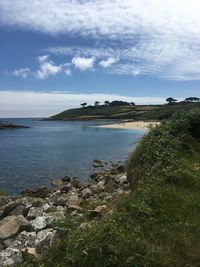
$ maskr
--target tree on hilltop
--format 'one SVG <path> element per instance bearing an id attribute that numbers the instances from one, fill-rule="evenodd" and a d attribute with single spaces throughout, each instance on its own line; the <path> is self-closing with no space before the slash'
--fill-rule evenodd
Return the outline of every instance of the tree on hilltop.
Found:
<path id="1" fill-rule="evenodd" d="M 109 101 L 105 101 L 104 103 L 107 107 L 108 105 L 109 107 L 110 103 Z"/>
<path id="2" fill-rule="evenodd" d="M 99 101 L 95 101 L 95 107 L 99 106 L 100 102 Z"/>
<path id="3" fill-rule="evenodd" d="M 189 97 L 187 98 L 186 98 L 184 102 L 191 103 L 200 102 L 200 98 L 196 97 Z"/>
<path id="4" fill-rule="evenodd" d="M 167 98 L 166 101 L 170 104 L 177 102 L 177 99 L 175 99 L 171 97 Z"/>
<path id="5" fill-rule="evenodd" d="M 84 109 L 87 105 L 87 103 L 82 103 L 81 105 Z"/>

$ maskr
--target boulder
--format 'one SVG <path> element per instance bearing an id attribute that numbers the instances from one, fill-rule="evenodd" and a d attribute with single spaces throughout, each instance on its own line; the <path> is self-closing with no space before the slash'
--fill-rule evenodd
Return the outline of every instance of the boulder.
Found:
<path id="1" fill-rule="evenodd" d="M 36 232 L 28 232 L 25 231 L 21 232 L 18 236 L 10 245 L 11 248 L 18 249 L 20 250 L 26 247 L 33 247 L 35 246 L 36 236 L 37 238 Z"/>
<path id="2" fill-rule="evenodd" d="M 88 188 L 83 189 L 81 192 L 81 197 L 86 198 L 87 198 L 93 195 L 93 194 L 90 188 L 86 187 Z"/>
<path id="3" fill-rule="evenodd" d="M 56 223 L 57 221 L 65 219 L 65 213 L 62 211 L 54 211 L 56 212 L 47 213 L 49 214 L 45 215 L 45 219 L 47 227 L 50 227 L 51 228 L 56 226 Z"/>
<path id="4" fill-rule="evenodd" d="M 35 248 L 31 247 L 27 247 L 22 249 L 23 256 L 30 255 L 34 257 L 34 258 L 38 258 L 38 256 Z"/>
<path id="5" fill-rule="evenodd" d="M 45 212 L 50 208 L 52 207 L 47 203 L 45 203 L 42 207 L 42 208 Z"/>
<path id="6" fill-rule="evenodd" d="M 17 199 L 19 200 L 12 201 L 3 207 L 3 211 L 1 217 L 1 218 L 5 217 L 11 213 L 12 211 L 13 210 L 18 206 L 21 201 L 22 200 Z"/>
<path id="7" fill-rule="evenodd" d="M 42 216 L 44 213 L 44 211 L 42 207 L 31 207 L 29 211 L 27 216 L 28 220 L 32 220 L 36 218 L 37 217 Z"/>
<path id="8" fill-rule="evenodd" d="M 102 206 L 97 206 L 95 209 L 95 211 L 102 213 L 100 214 L 104 213 L 105 213 L 105 212 L 108 208 L 108 206 L 106 205 L 100 205 Z"/>
<path id="9" fill-rule="evenodd" d="M 81 186 L 81 184 L 77 177 L 73 177 L 72 182 L 71 180 L 71 185 L 75 188 L 80 188 Z"/>
<path id="10" fill-rule="evenodd" d="M 62 181 L 65 183 L 70 183 L 71 179 L 69 176 L 66 176 L 62 178 Z"/>
<path id="11" fill-rule="evenodd" d="M 78 196 L 77 195 L 73 195 L 69 197 L 66 203 L 67 207 L 70 208 L 73 206 L 79 206 L 80 204 L 80 200 Z"/>
<path id="12" fill-rule="evenodd" d="M 101 174 L 99 172 L 95 171 L 90 175 L 90 178 L 95 180 L 96 182 L 98 179 L 98 178 Z"/>
<path id="13" fill-rule="evenodd" d="M 8 248 L 6 249 L 2 251 L 1 250 L 0 257 L 0 266 L 12 266 L 17 265 L 23 262 L 23 259 L 22 254 L 20 250 L 11 248 Z"/>
<path id="14" fill-rule="evenodd" d="M 64 182 L 60 179 L 56 179 L 51 181 L 51 185 L 57 188 L 59 188 L 63 183 Z"/>
<path id="15" fill-rule="evenodd" d="M 11 197 L 3 194 L 4 195 L 0 194 L 0 207 L 2 207 L 13 201 Z"/>
<path id="16" fill-rule="evenodd" d="M 46 228 L 47 224 L 45 218 L 46 217 L 39 216 L 41 217 L 37 217 L 35 220 L 31 221 L 31 225 L 34 231 L 38 232 L 38 231 L 43 229 Z"/>
<path id="17" fill-rule="evenodd" d="M 72 183 L 67 183 L 69 184 L 62 184 L 59 188 L 62 194 L 63 193 L 67 193 L 74 187 L 70 184 Z"/>
<path id="18" fill-rule="evenodd" d="M 104 167 L 104 164 L 102 160 L 97 160 L 96 158 L 93 162 L 93 167 L 96 168 Z"/>
<path id="19" fill-rule="evenodd" d="M 49 188 L 45 187 L 40 187 L 42 188 L 31 189 L 27 189 L 21 192 L 21 195 L 25 197 L 32 197 L 47 198 L 51 192 Z"/>
<path id="20" fill-rule="evenodd" d="M 45 248 L 49 248 L 52 244 L 55 239 L 56 231 L 57 230 L 51 229 L 44 229 L 37 233 L 37 237 L 35 243 L 36 249 L 40 252 L 44 251 Z"/>
<path id="21" fill-rule="evenodd" d="M 28 210 L 27 210 L 25 205 L 24 204 L 20 204 L 16 206 L 10 213 L 10 215 L 15 215 L 16 216 L 20 215 L 27 216 Z"/>
<path id="22" fill-rule="evenodd" d="M 28 229 L 30 227 L 30 223 L 22 216 L 21 215 L 17 216 L 11 215 L 13 216 L 8 216 L 4 218 L 4 219 L 0 221 L 0 239 L 4 240 L 7 239 L 8 239 L 13 236 L 20 232 L 20 231 Z"/>
<path id="23" fill-rule="evenodd" d="M 4 240 L 3 243 L 4 247 L 7 248 L 11 246 L 11 245 L 14 241 L 14 239 L 6 239 L 8 240 Z"/>
<path id="24" fill-rule="evenodd" d="M 97 183 L 98 188 L 100 191 L 104 190 L 105 182 L 105 180 L 103 180 Z"/>
<path id="25" fill-rule="evenodd" d="M 118 180 L 120 184 L 127 184 L 128 183 L 127 176 L 125 175 L 123 175 L 119 177 Z"/>
<path id="26" fill-rule="evenodd" d="M 125 169 L 123 165 L 119 165 L 117 168 L 118 172 L 120 173 L 124 173 L 125 171 Z"/>

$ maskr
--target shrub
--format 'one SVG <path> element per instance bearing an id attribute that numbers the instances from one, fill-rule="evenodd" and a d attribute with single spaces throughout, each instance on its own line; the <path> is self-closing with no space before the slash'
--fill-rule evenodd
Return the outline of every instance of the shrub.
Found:
<path id="1" fill-rule="evenodd" d="M 178 183 L 188 185 L 190 182 L 190 173 L 184 162 L 185 156 L 189 156 L 194 149 L 195 144 L 200 140 L 200 110 L 195 109 L 187 113 L 174 114 L 171 119 L 164 123 L 159 127 L 152 129 L 143 139 L 134 152 L 130 155 L 127 166 L 128 173 L 128 177 L 132 187 L 136 186 L 138 180 L 141 179 L 151 183 L 153 180 L 159 182 L 168 182 L 176 184 Z"/>

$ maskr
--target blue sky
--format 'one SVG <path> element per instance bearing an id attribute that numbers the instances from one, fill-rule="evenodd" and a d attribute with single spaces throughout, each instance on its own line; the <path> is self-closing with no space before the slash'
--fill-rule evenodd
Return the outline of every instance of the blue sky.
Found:
<path id="1" fill-rule="evenodd" d="M 93 104 L 97 97 L 101 101 L 119 99 L 134 101 L 139 104 L 148 103 L 162 103 L 167 96 L 172 96 L 180 99 L 189 96 L 200 96 L 200 4 L 194 0 L 187 1 L 169 0 L 164 1 L 152 0 L 123 0 L 108 1 L 92 0 L 46 0 L 42 1 L 36 0 L 29 1 L 23 0 L 1 0 L 0 7 L 0 117 L 19 117 L 48 116 L 67 108 L 79 105 L 83 100 Z"/>

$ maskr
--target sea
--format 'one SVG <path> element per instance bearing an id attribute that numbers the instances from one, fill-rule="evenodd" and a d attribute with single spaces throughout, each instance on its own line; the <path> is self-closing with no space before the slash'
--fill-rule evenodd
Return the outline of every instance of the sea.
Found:
<path id="1" fill-rule="evenodd" d="M 110 161 L 126 161 L 129 154 L 135 147 L 138 142 L 146 132 L 145 130 L 133 130 L 115 129 L 101 128 L 97 126 L 100 124 L 109 124 L 109 120 L 103 121 L 47 121 L 36 118 L 27 119 L 0 119 L 0 121 L 4 121 L 26 126 L 30 126 L 30 128 L 10 129 L 0 130 L 0 190 L 14 195 L 18 194 L 23 190 L 27 188 L 33 188 L 43 186 L 49 186 L 51 180 L 63 177 L 67 175 L 77 178 L 84 183 L 90 179 L 90 175 L 93 171 L 92 163 L 94 159 Z"/>

